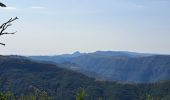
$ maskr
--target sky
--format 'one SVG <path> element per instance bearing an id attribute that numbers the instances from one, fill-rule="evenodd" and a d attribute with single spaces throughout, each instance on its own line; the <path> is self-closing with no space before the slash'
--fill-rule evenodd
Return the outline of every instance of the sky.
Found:
<path id="1" fill-rule="evenodd" d="M 5 35 L 0 37 L 0 42 L 5 43 L 7 46 L 0 46 L 0 54 L 9 55 L 9 54 L 30 55 L 55 55 L 60 54 L 71 53 L 76 51 L 85 52 L 92 52 L 100 50 L 107 51 L 128 51 L 148 53 L 153 53 L 170 54 L 170 0 L 0 0 L 8 6 L 7 8 L 0 8 L 0 24 L 8 20 L 17 16 L 19 18 L 17 21 L 13 22 L 13 26 L 6 31 L 10 32 L 17 31 L 16 35 Z"/>

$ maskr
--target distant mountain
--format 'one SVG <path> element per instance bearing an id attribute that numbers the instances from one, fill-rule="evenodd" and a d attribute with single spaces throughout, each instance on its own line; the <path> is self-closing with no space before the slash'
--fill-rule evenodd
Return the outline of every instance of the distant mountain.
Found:
<path id="1" fill-rule="evenodd" d="M 44 61 L 50 61 L 58 63 L 63 63 L 68 61 L 69 63 L 70 59 L 82 56 L 87 56 L 87 55 L 91 56 L 102 57 L 131 57 L 129 58 L 136 57 L 142 57 L 151 56 L 155 54 L 138 53 L 125 51 L 98 51 L 91 53 L 81 53 L 78 51 L 77 51 L 72 54 L 65 54 L 53 56 L 30 56 L 28 57 L 35 60 Z"/>
<path id="2" fill-rule="evenodd" d="M 101 55 L 109 57 L 142 57 L 154 55 L 154 54 L 140 53 L 131 52 L 125 51 L 97 51 L 93 53 L 89 53 L 92 54 L 97 55 Z"/>
<path id="3" fill-rule="evenodd" d="M 81 53 L 78 51 L 77 51 L 72 54 L 65 54 L 53 56 L 30 56 L 29 58 L 36 60 L 43 61 L 50 61 L 58 63 L 63 63 L 68 61 L 72 58 L 77 57 L 84 55 L 85 55 L 85 53 Z"/>
<path id="4" fill-rule="evenodd" d="M 170 98 L 170 82 L 168 81 L 158 83 L 150 84 L 121 84 L 114 82 L 101 81 L 90 78 L 82 74 L 61 68 L 58 68 L 62 66 L 60 66 L 47 63 L 43 62 L 37 62 L 24 58 L 26 57 L 10 56 L 0 56 L 0 80 L 1 84 L 0 88 L 0 92 L 5 92 L 9 91 L 13 92 L 16 96 L 20 96 L 28 94 L 31 92 L 32 87 L 34 87 L 39 90 L 48 92 L 49 95 L 54 97 L 54 100 L 75 100 L 75 96 L 77 91 L 80 87 L 84 88 L 87 94 L 86 100 L 96 100 L 100 97 L 104 100 L 145 100 L 146 98 L 146 94 L 149 94 L 155 98 L 161 98 L 161 100 L 169 100 Z"/>
<path id="5" fill-rule="evenodd" d="M 61 64 L 67 63 L 67 68 L 73 70 L 75 70 L 68 67 L 70 62 L 70 66 L 74 66 L 72 64 L 79 67 L 78 70 L 80 72 L 92 77 L 99 79 L 113 81 L 132 82 L 143 83 L 154 82 L 162 80 L 169 80 L 170 78 L 170 56 L 168 55 L 158 55 L 154 54 L 136 53 L 132 52 L 116 51 L 96 51 L 98 52 L 90 53 L 80 54 L 77 56 L 71 57 L 61 56 L 63 55 L 47 57 L 41 56 L 33 56 L 29 58 L 40 61 L 49 61 Z M 93 74 L 88 74 L 91 73 Z"/>
<path id="6" fill-rule="evenodd" d="M 157 55 L 157 56 L 142 57 L 136 58 L 120 58 L 114 57 L 108 58 L 89 56 L 83 56 L 75 58 L 74 58 L 69 62 L 75 63 L 80 66 L 81 66 L 82 69 L 90 71 L 95 73 L 101 76 L 103 79 L 115 81 L 132 82 L 144 83 L 147 82 L 154 82 L 162 80 L 169 80 L 170 78 L 170 56 Z"/>
<path id="7" fill-rule="evenodd" d="M 66 54 L 60 55 L 58 56 L 65 57 L 69 57 L 67 58 L 72 57 L 77 57 L 85 54 L 86 53 L 81 53 L 78 51 L 77 51 L 72 54 Z"/>

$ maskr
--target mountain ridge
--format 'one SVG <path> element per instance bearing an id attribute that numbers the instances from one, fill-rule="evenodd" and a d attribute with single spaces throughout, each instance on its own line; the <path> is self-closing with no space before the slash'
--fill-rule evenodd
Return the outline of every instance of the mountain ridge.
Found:
<path id="1" fill-rule="evenodd" d="M 95 80 L 94 78 L 90 78 L 80 73 L 65 69 L 58 67 L 61 65 L 56 65 L 44 62 L 37 62 L 29 59 L 25 59 L 25 57 L 11 56 L 1 56 L 0 59 L 0 80 L 1 84 L 0 89 L 1 92 L 6 92 L 10 91 L 16 95 L 14 96 L 19 96 L 28 95 L 30 92 L 30 87 L 34 87 L 39 90 L 44 91 L 46 91 L 49 95 L 50 96 L 54 97 L 54 100 L 75 100 L 75 96 L 80 87 L 84 88 L 87 94 L 88 94 L 86 98 L 88 100 L 90 99 L 97 100 L 99 97 L 105 100 L 142 100 L 146 99 L 146 94 L 149 94 L 155 98 L 157 98 L 161 97 L 161 100 L 166 100 L 170 99 L 169 95 L 170 93 L 170 82 L 168 81 L 163 81 L 150 84 L 127 84 L 123 83 L 111 82 L 99 80 Z"/>
<path id="2" fill-rule="evenodd" d="M 84 53 L 81 55 L 74 57 L 63 57 L 62 55 L 58 56 L 52 56 L 44 57 L 40 56 L 30 57 L 32 59 L 40 61 L 49 61 L 61 64 L 68 62 L 76 64 L 75 66 L 79 66 L 79 72 L 81 72 L 87 75 L 89 75 L 88 71 L 92 73 L 94 73 L 98 76 L 92 75 L 90 77 L 112 81 L 134 82 L 143 82 L 154 82 L 166 79 L 169 79 L 170 72 L 168 72 L 170 68 L 170 56 L 168 55 L 160 55 L 152 54 L 140 53 L 116 51 L 117 52 L 111 51 L 97 51 L 93 53 Z M 146 78 L 145 74 L 149 75 Z"/>

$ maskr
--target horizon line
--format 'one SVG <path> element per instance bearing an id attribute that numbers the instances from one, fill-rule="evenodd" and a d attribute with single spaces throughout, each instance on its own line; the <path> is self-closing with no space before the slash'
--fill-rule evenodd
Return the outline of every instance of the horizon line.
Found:
<path id="1" fill-rule="evenodd" d="M 14 55 L 19 56 L 55 56 L 69 54 L 75 54 L 73 53 L 78 52 L 82 54 L 86 54 L 93 53 L 101 51 L 102 52 L 122 52 L 133 53 L 144 54 L 159 55 L 170 55 L 170 53 L 163 53 L 149 52 L 134 51 L 120 50 L 100 50 L 85 52 L 81 51 L 77 50 L 79 51 L 75 51 L 67 53 L 57 53 L 49 54 L 51 53 L 47 54 L 16 54 L 18 53 L 14 54 L 10 53 L 12 54 L 0 54 L 0 55 L 5 56 L 10 56 Z"/>

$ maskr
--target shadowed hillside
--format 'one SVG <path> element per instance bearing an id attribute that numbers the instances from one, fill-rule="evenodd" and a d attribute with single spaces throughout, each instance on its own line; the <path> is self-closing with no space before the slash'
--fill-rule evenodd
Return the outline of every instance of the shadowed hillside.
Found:
<path id="1" fill-rule="evenodd" d="M 30 87 L 35 87 L 42 91 L 46 91 L 49 95 L 54 97 L 55 99 L 56 100 L 75 100 L 75 97 L 76 93 L 80 87 L 83 87 L 87 93 L 88 94 L 86 98 L 88 100 L 90 99 L 95 100 L 100 97 L 106 100 L 144 100 L 145 97 L 146 99 L 146 94 L 149 94 L 156 98 L 157 97 L 165 98 L 169 98 L 170 90 L 170 82 L 166 82 L 150 84 L 119 84 L 114 82 L 98 81 L 97 81 L 92 78 L 87 77 L 79 73 L 60 68 L 58 66 L 51 64 L 42 63 L 29 60 L 23 57 L 13 56 L 1 56 L 0 59 L 0 75 L 1 85 L 2 83 L 0 90 L 4 92 L 10 91 L 19 96 L 20 95 L 26 95 L 30 93 L 31 92 Z M 161 99 L 164 100 L 168 100 L 166 99 Z"/>
<path id="2" fill-rule="evenodd" d="M 125 52 L 114 52 L 110 51 L 106 52 L 102 51 L 96 51 L 98 52 L 90 53 L 86 53 L 80 54 L 77 56 L 70 56 L 72 55 L 66 56 L 61 55 L 57 56 L 33 56 L 29 58 L 40 61 L 47 61 L 54 62 L 56 63 L 66 65 L 63 67 L 73 70 L 77 71 L 94 78 L 105 80 L 113 81 L 132 82 L 143 83 L 154 82 L 164 80 L 169 80 L 170 78 L 170 56 L 168 55 L 145 54 L 141 53 Z"/>

